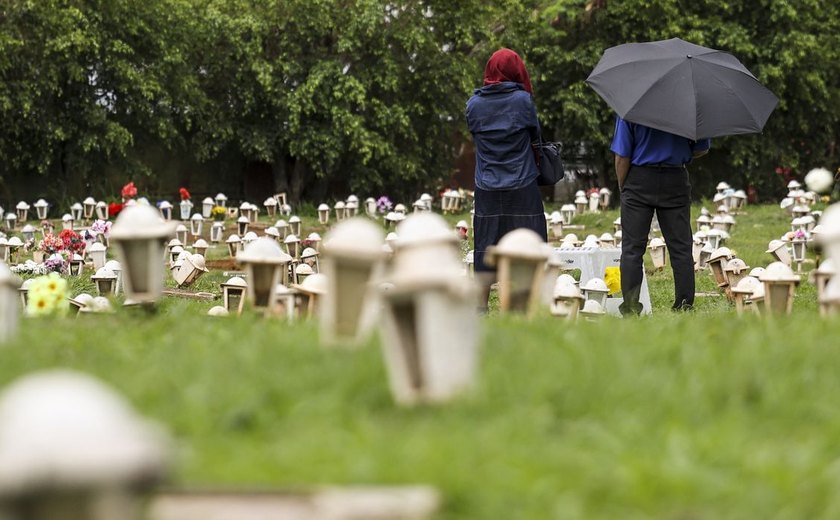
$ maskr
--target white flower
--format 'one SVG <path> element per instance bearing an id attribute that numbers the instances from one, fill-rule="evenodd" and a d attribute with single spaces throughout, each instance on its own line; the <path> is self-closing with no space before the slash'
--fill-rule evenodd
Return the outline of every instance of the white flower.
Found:
<path id="1" fill-rule="evenodd" d="M 834 182 L 833 175 L 826 168 L 815 168 L 808 172 L 804 180 L 809 189 L 818 193 L 825 193 L 830 190 Z"/>
<path id="2" fill-rule="evenodd" d="M 44 266 L 35 262 L 31 260 L 27 260 L 22 264 L 18 264 L 10 267 L 11 271 L 16 274 L 45 274 L 46 272 Z"/>

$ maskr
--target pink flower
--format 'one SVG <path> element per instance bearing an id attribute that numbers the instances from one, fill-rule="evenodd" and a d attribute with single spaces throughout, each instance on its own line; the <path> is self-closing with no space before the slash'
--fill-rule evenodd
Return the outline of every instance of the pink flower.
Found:
<path id="1" fill-rule="evenodd" d="M 121 195 L 124 200 L 135 198 L 137 194 L 137 189 L 132 181 L 124 186 L 121 191 Z"/>

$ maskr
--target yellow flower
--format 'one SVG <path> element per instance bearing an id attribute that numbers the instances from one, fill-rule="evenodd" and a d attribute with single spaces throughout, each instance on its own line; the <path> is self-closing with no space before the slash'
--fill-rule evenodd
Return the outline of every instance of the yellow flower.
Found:
<path id="1" fill-rule="evenodd" d="M 620 267 L 608 267 L 605 269 L 604 280 L 606 285 L 609 290 L 610 295 L 617 293 L 621 291 L 621 282 Z"/>
<path id="2" fill-rule="evenodd" d="M 67 289 L 67 281 L 58 274 L 54 272 L 46 276 L 46 281 L 44 282 L 49 293 L 55 295 L 59 295 L 63 298 L 65 294 Z"/>
<path id="3" fill-rule="evenodd" d="M 67 289 L 67 281 L 56 273 L 50 273 L 49 275 L 36 278 L 32 280 L 28 290 L 27 313 L 33 316 L 42 316 L 52 314 L 63 314 L 67 309 L 66 297 Z"/>
<path id="4" fill-rule="evenodd" d="M 40 294 L 29 295 L 27 303 L 27 314 L 34 316 L 42 316 L 51 314 L 54 304 L 47 296 L 42 293 Z"/>

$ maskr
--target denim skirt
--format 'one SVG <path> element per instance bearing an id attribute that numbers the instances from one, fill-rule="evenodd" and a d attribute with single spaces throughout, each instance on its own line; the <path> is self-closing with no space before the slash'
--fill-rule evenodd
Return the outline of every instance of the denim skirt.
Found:
<path id="1" fill-rule="evenodd" d="M 528 228 L 537 233 L 543 241 L 547 241 L 547 228 L 540 190 L 536 182 L 522 188 L 507 190 L 483 190 L 476 187 L 474 198 L 475 204 L 474 227 L 474 267 L 476 271 L 493 271 L 496 267 L 485 265 L 484 258 L 487 248 L 498 243 L 505 234 L 517 228 Z"/>

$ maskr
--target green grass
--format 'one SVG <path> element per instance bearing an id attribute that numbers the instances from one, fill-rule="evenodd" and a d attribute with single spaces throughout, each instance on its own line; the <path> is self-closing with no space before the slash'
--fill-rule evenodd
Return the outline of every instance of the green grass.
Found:
<path id="1" fill-rule="evenodd" d="M 339 483 L 387 484 L 426 483 L 439 487 L 445 500 L 440 519 L 811 519 L 840 517 L 840 469 L 840 380 L 838 376 L 840 323 L 818 319 L 813 290 L 806 281 L 798 288 L 794 316 L 774 319 L 740 318 L 723 298 L 699 297 L 694 314 L 671 314 L 672 278 L 667 270 L 648 274 L 655 313 L 642 319 L 569 323 L 544 317 L 532 321 L 494 314 L 482 320 L 481 361 L 477 388 L 447 406 L 400 409 L 392 403 L 376 338 L 355 352 L 319 349 L 315 322 L 289 324 L 249 315 L 220 322 L 202 315 L 211 304 L 168 298 L 153 319 L 131 312 L 66 319 L 24 321 L 18 338 L 0 350 L 0 385 L 32 370 L 61 366 L 93 373 L 124 393 L 141 412 L 167 425 L 177 442 L 176 484 L 293 487 Z M 752 266 L 768 264 L 772 259 L 764 253 L 768 241 L 786 231 L 788 219 L 770 206 L 750 208 L 739 220 L 729 245 Z M 610 231 L 614 213 L 584 217 L 586 233 Z M 200 280 L 198 289 L 213 290 L 221 275 L 213 272 Z M 698 274 L 698 290 L 715 290 L 706 273 Z"/>

